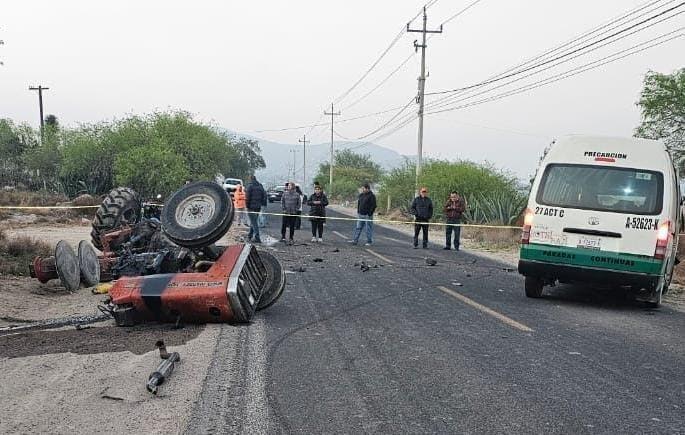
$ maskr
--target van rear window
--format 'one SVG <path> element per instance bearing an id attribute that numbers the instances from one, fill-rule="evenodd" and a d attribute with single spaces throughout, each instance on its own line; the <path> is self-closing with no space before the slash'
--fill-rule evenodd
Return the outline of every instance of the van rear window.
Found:
<path id="1" fill-rule="evenodd" d="M 563 164 L 552 164 L 547 166 L 541 181 L 536 200 L 539 204 L 560 207 L 633 214 L 652 215 L 661 214 L 663 201 L 663 176 L 660 172 L 626 168 L 612 168 L 604 166 Z"/>

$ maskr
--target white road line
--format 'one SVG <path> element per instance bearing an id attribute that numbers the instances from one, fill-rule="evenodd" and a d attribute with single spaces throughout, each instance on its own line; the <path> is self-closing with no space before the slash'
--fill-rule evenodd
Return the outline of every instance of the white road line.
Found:
<path id="1" fill-rule="evenodd" d="M 370 249 L 365 249 L 367 252 L 373 255 L 390 264 L 394 264 L 395 263 L 391 260 L 387 258 L 382 255 L 375 252 Z"/>
<path id="2" fill-rule="evenodd" d="M 439 290 L 480 311 L 491 316 L 512 327 L 525 332 L 533 332 L 533 329 L 506 316 L 483 305 L 455 291 L 443 286 L 438 286 Z"/>
<path id="3" fill-rule="evenodd" d="M 349 238 L 339 232 L 334 230 L 332 231 L 331 232 L 342 238 L 346 240 Z"/>
<path id="4" fill-rule="evenodd" d="M 246 386 L 246 394 L 244 398 L 246 405 L 246 417 L 242 432 L 246 434 L 264 434 L 268 433 L 268 420 L 266 417 L 267 403 L 265 377 L 266 379 L 266 360 L 265 329 L 264 318 L 256 315 L 248 329 L 246 348 L 248 349 L 246 357 L 247 361 Z"/>
<path id="5" fill-rule="evenodd" d="M 382 238 L 398 243 L 404 244 L 408 243 L 407 241 L 403 241 L 390 237 L 385 236 L 381 236 Z"/>

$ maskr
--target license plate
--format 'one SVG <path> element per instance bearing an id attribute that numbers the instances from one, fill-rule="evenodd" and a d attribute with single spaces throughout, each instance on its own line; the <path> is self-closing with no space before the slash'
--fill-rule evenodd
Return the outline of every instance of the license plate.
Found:
<path id="1" fill-rule="evenodd" d="M 578 246 L 579 248 L 599 250 L 601 247 L 601 239 L 597 237 L 580 237 L 578 241 Z"/>

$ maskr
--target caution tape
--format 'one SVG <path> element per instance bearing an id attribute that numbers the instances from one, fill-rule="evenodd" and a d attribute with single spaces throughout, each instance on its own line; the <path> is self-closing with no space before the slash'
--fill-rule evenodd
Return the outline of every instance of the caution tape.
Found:
<path id="1" fill-rule="evenodd" d="M 375 223 L 406 225 L 412 225 L 417 223 L 437 226 L 466 227 L 478 228 L 501 229 L 521 229 L 521 226 L 499 225 L 473 224 L 458 223 L 460 224 L 450 224 L 443 222 L 427 222 L 403 221 L 384 219 L 364 219 L 353 217 L 333 217 L 327 216 L 323 219 L 346 221 L 361 221 Z M 0 210 L 7 210 L 11 209 L 18 210 L 75 209 L 88 209 L 99 208 L 99 205 L 94 205 L 90 206 L 0 206 Z M 270 216 L 298 216 L 302 218 L 313 218 L 318 219 L 322 216 L 304 215 L 293 215 L 285 213 L 261 212 L 239 211 L 243 213 Z M 159 204 L 151 204 L 156 206 L 163 207 Z"/>
<path id="2" fill-rule="evenodd" d="M 462 223 L 456 224 L 451 224 L 443 222 L 426 222 L 404 221 L 381 219 L 366 219 L 351 217 L 332 217 L 328 216 L 324 217 L 311 215 L 296 215 L 285 213 L 257 212 L 247 211 L 240 211 L 243 213 L 270 216 L 291 216 L 305 218 L 324 219 L 328 220 L 351 221 L 355 222 L 360 221 L 375 223 L 379 223 L 405 225 L 423 224 L 441 226 L 484 228 L 497 229 L 515 229 L 520 230 L 521 226 L 499 225 L 475 224 L 466 224 Z"/>
<path id="3" fill-rule="evenodd" d="M 91 206 L 0 206 L 0 210 L 7 209 L 25 209 L 29 210 L 36 209 L 84 209 L 97 208 L 101 206 L 97 205 L 93 205 Z"/>

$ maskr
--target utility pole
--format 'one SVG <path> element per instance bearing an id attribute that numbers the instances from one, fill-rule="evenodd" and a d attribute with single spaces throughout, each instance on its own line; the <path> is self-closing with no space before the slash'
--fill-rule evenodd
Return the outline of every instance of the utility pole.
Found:
<path id="1" fill-rule="evenodd" d="M 306 140 L 306 134 L 304 134 L 302 139 L 298 139 L 299 142 L 303 144 L 303 190 L 305 189 L 307 185 L 306 174 L 306 146 L 310 141 Z"/>
<path id="2" fill-rule="evenodd" d="M 419 105 L 418 118 L 419 118 L 418 131 L 418 148 L 417 153 L 416 176 L 415 186 L 416 190 L 416 195 L 418 195 L 419 183 L 419 178 L 421 173 L 422 159 L 423 137 L 424 100 L 425 82 L 426 78 L 425 73 L 425 54 L 427 45 L 426 42 L 426 35 L 429 33 L 442 33 L 442 24 L 439 30 L 427 30 L 427 19 L 426 8 L 424 5 L 423 12 L 423 25 L 422 29 L 410 29 L 409 22 L 407 25 L 407 33 L 422 33 L 422 44 L 418 44 L 416 39 L 414 45 L 416 51 L 421 47 L 421 73 L 418 79 L 418 95 L 416 100 Z"/>
<path id="3" fill-rule="evenodd" d="M 290 152 L 293 156 L 292 173 L 292 177 L 291 181 L 294 182 L 295 182 L 296 162 L 296 155 L 299 150 L 295 149 L 291 149 Z"/>
<path id="4" fill-rule="evenodd" d="M 43 106 L 42 91 L 50 89 L 47 87 L 43 87 L 40 85 L 37 87 L 29 86 L 29 90 L 38 90 L 39 101 L 40 123 L 41 146 L 43 144 L 44 136 L 44 123 Z"/>
<path id="5" fill-rule="evenodd" d="M 329 179 L 328 196 L 332 199 L 333 187 L 333 177 L 334 155 L 334 116 L 338 116 L 341 115 L 340 111 L 334 113 L 334 107 L 332 102 L 331 105 L 331 113 L 324 111 L 324 115 L 331 115 L 331 137 L 330 156 L 329 175 Z"/>

